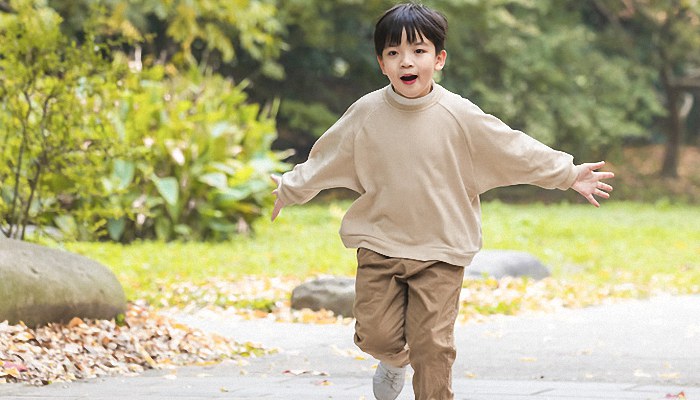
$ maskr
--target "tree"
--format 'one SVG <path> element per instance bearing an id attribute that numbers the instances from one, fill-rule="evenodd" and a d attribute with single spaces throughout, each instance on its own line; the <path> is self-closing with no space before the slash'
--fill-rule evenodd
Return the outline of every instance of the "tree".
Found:
<path id="1" fill-rule="evenodd" d="M 469 97 L 487 111 L 496 115 L 515 128 L 520 129 L 544 142 L 583 158 L 600 157 L 628 136 L 648 136 L 647 127 L 652 117 L 661 111 L 651 84 L 652 71 L 630 59 L 606 52 L 602 46 L 603 38 L 584 24 L 581 2 L 572 0 L 502 0 L 498 1 L 478 0 L 466 2 L 453 0 L 431 1 L 444 11 L 451 22 L 448 40 L 448 58 L 441 82 L 446 86 Z"/>
<path id="2" fill-rule="evenodd" d="M 582 157 L 598 157 L 630 136 L 648 136 L 652 118 L 662 112 L 653 88 L 653 71 L 633 60 L 606 50 L 603 37 L 584 23 L 586 9 L 579 1 L 479 0 L 426 0 L 426 4 L 444 12 L 450 22 L 447 47 L 448 61 L 440 82 L 448 88 L 473 100 L 487 111 L 497 115 L 514 127 L 525 131 L 550 145 L 555 145 Z M 258 102 L 280 96 L 281 104 L 278 125 L 281 140 L 277 145 L 294 147 L 300 152 L 296 161 L 302 161 L 315 139 L 329 127 L 352 102 L 362 95 L 387 83 L 377 67 L 372 42 L 373 22 L 393 2 L 341 0 L 335 1 L 284 0 L 279 2 L 279 17 L 286 30 L 287 47 L 278 60 L 288 77 L 282 82 L 265 78 L 255 79 L 250 91 Z"/>
<path id="3" fill-rule="evenodd" d="M 386 84 L 386 80 L 380 73 L 374 54 L 372 39 L 373 23 L 382 12 L 394 3 L 389 0 L 371 0 L 367 1 L 345 0 L 277 0 L 278 16 L 284 29 L 285 49 L 280 55 L 279 62 L 284 69 L 286 78 L 282 81 L 269 77 L 256 77 L 250 89 L 251 96 L 261 103 L 279 97 L 281 103 L 278 121 L 279 139 L 275 145 L 281 148 L 295 148 L 298 152 L 294 161 L 303 161 L 315 140 L 338 119 L 351 103 L 361 96 Z"/>
<path id="4" fill-rule="evenodd" d="M 102 0 L 98 1 L 84 0 L 67 1 L 49 0 L 49 4 L 67 21 L 62 28 L 72 37 L 79 37 L 92 5 L 98 4 L 106 9 L 100 33 L 120 37 L 130 42 L 129 50 L 137 56 L 147 63 L 156 61 L 161 64 L 169 63 L 178 68 L 186 70 L 194 66 L 205 65 L 213 70 L 223 72 L 237 65 L 243 60 L 250 60 L 248 74 L 259 74 L 281 78 L 284 72 L 275 61 L 283 47 L 281 32 L 282 28 L 277 17 L 277 9 L 273 3 L 263 0 L 148 0 L 136 1 Z M 138 57 L 135 62 L 143 61 Z"/>
<path id="5" fill-rule="evenodd" d="M 678 177 L 679 149 L 683 141 L 685 120 L 692 107 L 693 98 L 691 94 L 700 92 L 700 3 L 696 0 L 622 0 L 607 2 L 597 0 L 593 2 L 597 12 L 604 17 L 609 37 L 614 37 L 619 51 L 625 52 L 629 57 L 655 69 L 660 92 L 663 96 L 666 113 L 664 130 L 666 138 L 666 148 L 660 174 L 665 177 Z"/>

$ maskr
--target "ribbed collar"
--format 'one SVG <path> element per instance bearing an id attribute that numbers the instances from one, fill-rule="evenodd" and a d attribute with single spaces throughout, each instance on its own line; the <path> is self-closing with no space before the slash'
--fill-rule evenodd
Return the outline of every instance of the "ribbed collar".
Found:
<path id="1" fill-rule="evenodd" d="M 384 88 L 384 98 L 391 106 L 404 111 L 418 111 L 430 107 L 439 101 L 443 94 L 444 88 L 433 81 L 433 87 L 430 93 L 420 98 L 410 99 L 402 96 L 394 91 L 393 87 L 389 85 Z"/>

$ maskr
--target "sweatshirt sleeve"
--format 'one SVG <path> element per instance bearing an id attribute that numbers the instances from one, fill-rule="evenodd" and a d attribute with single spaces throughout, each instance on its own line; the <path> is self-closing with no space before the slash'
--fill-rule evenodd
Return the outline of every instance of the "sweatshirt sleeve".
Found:
<path id="1" fill-rule="evenodd" d="M 278 195 L 284 204 L 302 204 L 307 202 L 317 195 L 321 190 L 342 187 L 350 189 L 359 193 L 363 191 L 356 173 L 354 158 L 354 139 L 359 125 L 357 121 L 360 117 L 356 105 L 352 105 L 341 118 L 316 141 L 311 150 L 308 159 L 304 163 L 296 165 L 293 169 L 283 175 Z"/>
<path id="2" fill-rule="evenodd" d="M 482 111 L 474 104 L 470 103 L 469 119 L 467 123 L 467 140 L 469 144 L 477 189 L 480 194 L 494 188 L 519 184 L 533 184 L 544 188 L 565 190 L 571 187 L 576 177 L 572 155 L 553 149 L 520 131 L 514 130 L 497 118 Z"/>

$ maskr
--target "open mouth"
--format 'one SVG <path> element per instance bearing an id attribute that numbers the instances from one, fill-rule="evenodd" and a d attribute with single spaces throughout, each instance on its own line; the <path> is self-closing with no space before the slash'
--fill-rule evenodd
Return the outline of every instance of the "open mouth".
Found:
<path id="1" fill-rule="evenodd" d="M 413 82 L 417 79 L 417 75 L 405 75 L 400 77 L 401 80 L 408 83 Z"/>

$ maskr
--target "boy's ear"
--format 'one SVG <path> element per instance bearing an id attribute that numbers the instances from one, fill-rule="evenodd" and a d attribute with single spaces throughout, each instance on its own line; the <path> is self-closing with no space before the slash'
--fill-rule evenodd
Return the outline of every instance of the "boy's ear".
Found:
<path id="1" fill-rule="evenodd" d="M 384 65 L 383 61 L 382 56 L 377 56 L 377 60 L 381 70 L 384 75 L 386 75 L 385 68 L 384 70 Z"/>
<path id="2" fill-rule="evenodd" d="M 447 54 L 446 50 L 443 49 L 437 54 L 436 59 L 435 67 L 435 71 L 441 71 L 444 67 L 446 62 Z"/>

